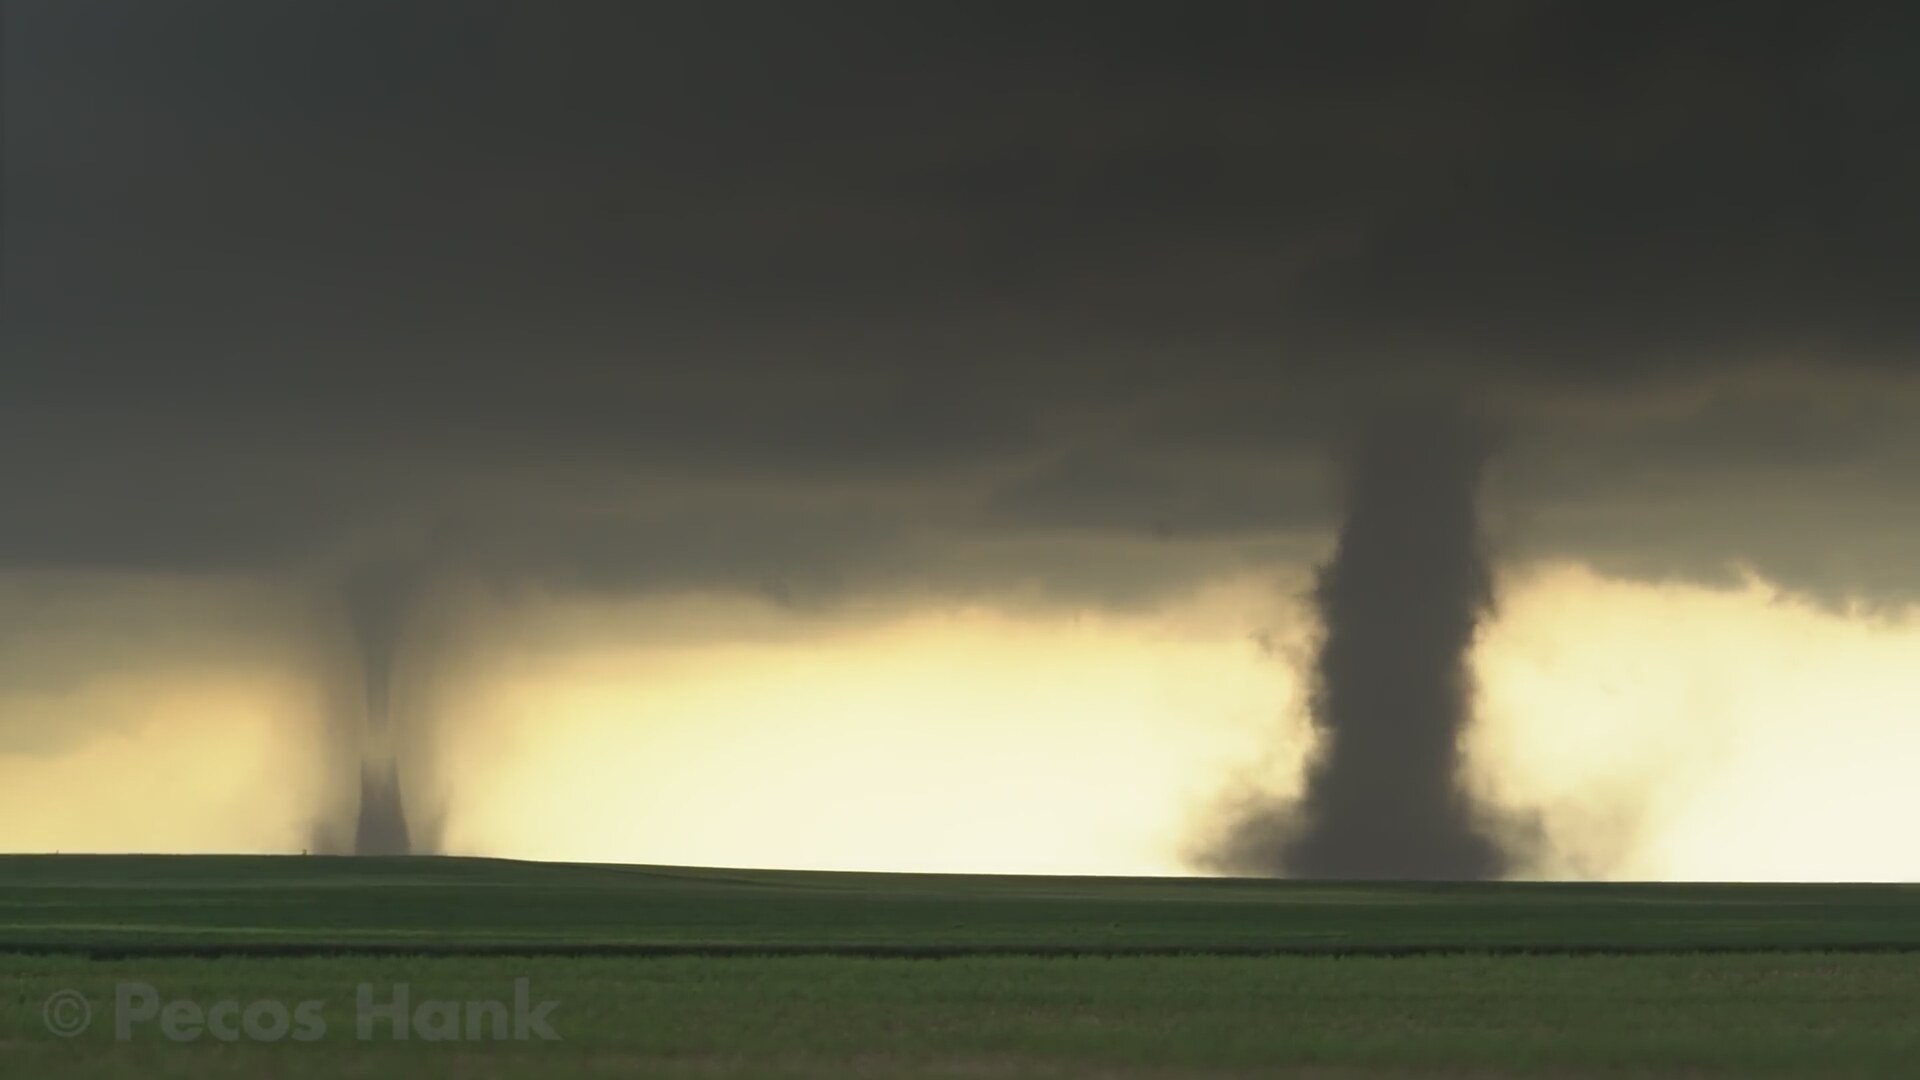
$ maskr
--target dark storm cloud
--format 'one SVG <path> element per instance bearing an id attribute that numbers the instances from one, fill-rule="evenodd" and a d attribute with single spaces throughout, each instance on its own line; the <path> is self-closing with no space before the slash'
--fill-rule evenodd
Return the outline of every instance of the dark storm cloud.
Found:
<path id="1" fill-rule="evenodd" d="M 369 534 L 458 532 L 465 556 L 504 578 L 836 591 L 937 579 L 971 588 L 1058 574 L 1078 594 L 1137 592 L 1136 561 L 1090 581 L 1084 560 L 1034 556 L 1039 540 L 1284 543 L 1334 522 L 1311 474 L 1355 403 L 1427 387 L 1485 400 L 1540 446 L 1513 459 L 1531 547 L 1659 573 L 1708 574 L 1738 556 L 1829 593 L 1920 594 L 1900 543 L 1920 522 L 1886 504 L 1882 462 L 1912 458 L 1912 397 L 1894 369 L 1914 348 L 1919 169 L 1917 17 L 1898 7 L 1751 4 L 931 5 L 340 3 L 7 2 L 0 559 L 11 565 L 266 569 L 335 566 Z M 1688 388 L 1745 386 L 1762 362 L 1802 373 L 1749 416 Z M 1561 431 L 1554 401 L 1602 401 L 1597 419 Z M 1899 404 L 1843 424 L 1826 418 L 1872 398 Z M 1837 529 L 1855 554 L 1824 558 Z"/>
<path id="2" fill-rule="evenodd" d="M 1004 520 L 1028 525 L 1135 531 L 1165 538 L 1280 528 L 1313 528 L 1321 520 L 1311 478 L 1278 476 L 1273 469 L 1232 475 L 1223 469 L 1187 466 L 1132 451 L 1109 453 L 1084 450 L 1037 469 L 995 492 L 987 504 L 988 511 Z M 1274 499 L 1275 488 L 1283 488 L 1282 500 Z"/>

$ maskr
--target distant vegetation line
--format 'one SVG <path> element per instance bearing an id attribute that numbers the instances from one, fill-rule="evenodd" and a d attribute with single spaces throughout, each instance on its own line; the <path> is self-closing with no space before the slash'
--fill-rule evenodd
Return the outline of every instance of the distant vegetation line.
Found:
<path id="1" fill-rule="evenodd" d="M 350 943 L 227 943 L 207 945 L 152 944 L 100 946 L 79 942 L 0 942 L 0 957 L 72 957 L 100 961 L 155 959 L 443 958 L 567 958 L 698 959 L 859 958 L 938 961 L 985 957 L 1055 958 L 1060 959 L 1220 957 L 1224 958 L 1605 957 L 1658 956 L 1724 956 L 1769 953 L 1858 955 L 1920 954 L 1920 942 L 1669 945 L 1609 944 L 1575 945 L 1373 945 L 1147 946 L 950 945 L 606 944 L 554 945 L 521 944 L 389 945 Z"/>

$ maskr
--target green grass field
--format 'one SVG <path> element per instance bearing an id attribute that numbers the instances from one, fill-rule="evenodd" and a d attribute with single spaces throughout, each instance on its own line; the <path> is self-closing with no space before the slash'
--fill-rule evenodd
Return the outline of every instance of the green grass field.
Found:
<path id="1" fill-rule="evenodd" d="M 1893 886 L 1583 885 L 1350 885 L 1251 881 L 921 876 L 524 864 L 489 860 L 0 856 L 0 1076 L 897 1076 L 1886 1075 L 1920 1075 L 1920 888 Z M 510 1001 L 519 978 L 534 1002 L 553 1001 L 554 1039 L 492 1039 L 492 1014 L 452 1017 L 454 1040 L 431 1041 L 446 1013 L 411 1014 L 405 1042 L 382 1022 L 363 1040 L 355 1028 L 360 984 L 383 1005 L 404 982 L 410 1003 Z M 196 1040 L 181 1042 L 140 1009 L 144 993 L 203 1013 Z M 262 1006 L 265 1029 L 213 1031 L 204 1013 L 221 1001 Z M 90 1024 L 69 1039 L 49 1031 L 48 1000 L 66 992 L 85 1002 Z M 314 1040 L 270 1037 L 273 1002 L 290 1011 L 314 1001 Z M 127 1040 L 116 1039 L 117 994 L 128 994 Z M 57 1024 L 76 1016 L 70 999 L 52 1014 Z"/>

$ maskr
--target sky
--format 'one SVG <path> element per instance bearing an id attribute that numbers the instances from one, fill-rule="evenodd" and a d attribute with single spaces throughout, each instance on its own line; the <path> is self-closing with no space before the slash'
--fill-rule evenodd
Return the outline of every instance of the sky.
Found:
<path id="1" fill-rule="evenodd" d="M 1499 874 L 1550 877 L 1915 878 L 1919 803 L 1900 767 L 1920 749 L 1920 365 L 1920 17 L 1904 5 L 1733 3 L 572 3 L 0 1 L 0 850 L 352 850 L 356 805 L 389 773 L 405 788 L 413 849 L 540 858 L 897 869 L 1119 873 L 1218 872 L 1237 825 L 1317 803 L 1331 608 L 1322 584 L 1350 561 L 1368 431 L 1413 409 L 1466 417 L 1495 436 L 1468 498 L 1492 590 L 1457 652 L 1463 699 L 1443 765 L 1510 854 Z M 1360 670 L 1399 680 L 1402 662 L 1368 655 Z M 1389 530 L 1423 552 L 1420 525 Z"/>

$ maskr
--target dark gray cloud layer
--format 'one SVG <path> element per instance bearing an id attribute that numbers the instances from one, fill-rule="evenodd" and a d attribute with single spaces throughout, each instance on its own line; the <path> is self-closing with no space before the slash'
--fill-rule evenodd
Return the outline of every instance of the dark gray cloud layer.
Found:
<path id="1" fill-rule="evenodd" d="M 1154 572 L 1121 558 L 1106 577 L 1029 556 L 1040 542 L 1158 539 L 1183 575 L 1188 544 L 1244 556 L 1335 523 L 1317 462 L 1350 413 L 1384 391 L 1461 393 L 1512 422 L 1518 449 L 1497 492 L 1515 508 L 1524 551 L 1580 554 L 1635 573 L 1711 576 L 1733 557 L 1830 595 L 1920 596 L 1906 542 L 1920 523 L 1905 505 L 1920 398 L 1904 367 L 1919 337 L 1920 24 L 1910 6 L 1833 4 L 635 4 L 6 2 L 0 564 L 226 571 L 338 568 L 393 534 L 428 537 L 490 575 L 608 589 L 698 584 L 827 592 L 917 583 L 981 589 L 1034 580 L 1082 598 L 1123 596 Z"/>

